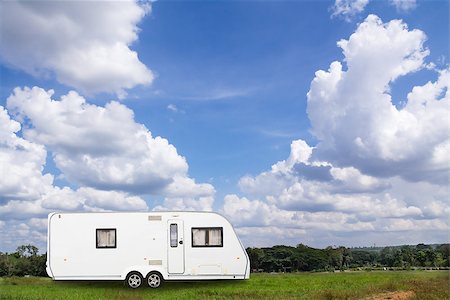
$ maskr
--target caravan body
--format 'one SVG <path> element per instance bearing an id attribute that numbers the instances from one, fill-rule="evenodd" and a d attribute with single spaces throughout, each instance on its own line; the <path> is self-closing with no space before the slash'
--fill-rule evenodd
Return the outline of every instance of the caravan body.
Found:
<path id="1" fill-rule="evenodd" d="M 55 280 L 125 280 L 130 287 L 138 287 L 146 281 L 149 286 L 158 287 L 163 280 L 239 279 L 249 279 L 250 263 L 246 252 L 230 223 L 220 214 L 209 212 L 118 212 L 116 213 L 50 213 L 48 219 L 47 274 Z"/>

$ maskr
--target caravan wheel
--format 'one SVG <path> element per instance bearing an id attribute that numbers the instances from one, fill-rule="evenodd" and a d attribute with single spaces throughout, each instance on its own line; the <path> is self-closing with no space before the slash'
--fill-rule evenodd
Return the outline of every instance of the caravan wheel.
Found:
<path id="1" fill-rule="evenodd" d="M 129 287 L 134 289 L 138 288 L 142 285 L 143 279 L 142 275 L 138 272 L 130 272 L 126 278 L 126 283 L 128 286 Z"/>
<path id="2" fill-rule="evenodd" d="M 160 287 L 163 281 L 163 279 L 160 273 L 156 272 L 151 272 L 147 277 L 147 282 L 148 286 L 152 288 L 156 288 Z"/>

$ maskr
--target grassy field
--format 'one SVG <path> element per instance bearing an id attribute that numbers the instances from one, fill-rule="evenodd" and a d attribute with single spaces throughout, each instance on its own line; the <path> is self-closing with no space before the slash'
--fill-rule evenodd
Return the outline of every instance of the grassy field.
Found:
<path id="1" fill-rule="evenodd" d="M 450 271 L 397 271 L 393 272 L 385 271 L 371 272 L 323 273 L 277 274 L 252 274 L 251 279 L 244 281 L 179 282 L 168 283 L 156 290 L 145 287 L 135 290 L 127 289 L 122 282 L 55 282 L 47 278 L 0 278 L 0 299 L 260 299 L 371 299 L 372 296 L 387 292 L 408 291 L 415 295 L 412 299 L 450 299 Z"/>

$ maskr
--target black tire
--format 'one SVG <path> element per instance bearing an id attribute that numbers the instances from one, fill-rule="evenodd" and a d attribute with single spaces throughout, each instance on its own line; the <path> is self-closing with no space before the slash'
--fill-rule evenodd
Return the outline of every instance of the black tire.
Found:
<path id="1" fill-rule="evenodd" d="M 143 278 L 141 274 L 139 272 L 133 271 L 128 274 L 125 281 L 126 284 L 129 288 L 136 289 L 142 286 L 143 282 Z"/>
<path id="2" fill-rule="evenodd" d="M 147 284 L 150 288 L 158 288 L 163 284 L 164 280 L 162 276 L 159 272 L 150 272 L 147 276 L 146 280 Z"/>

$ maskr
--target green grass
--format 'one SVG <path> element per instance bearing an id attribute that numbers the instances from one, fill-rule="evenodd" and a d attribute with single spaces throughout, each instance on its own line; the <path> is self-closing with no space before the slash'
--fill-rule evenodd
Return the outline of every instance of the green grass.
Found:
<path id="1" fill-rule="evenodd" d="M 127 289 L 122 282 L 55 282 L 48 278 L 0 278 L 0 299 L 256 299 L 260 300 L 265 299 L 362 299 L 379 293 L 397 291 L 415 291 L 415 299 L 450 299 L 450 271 L 398 271 L 394 272 L 384 271 L 373 272 L 318 273 L 280 274 L 252 274 L 251 279 L 242 281 L 176 282 L 168 282 L 160 288 L 155 290 L 145 287 L 135 290 Z"/>

